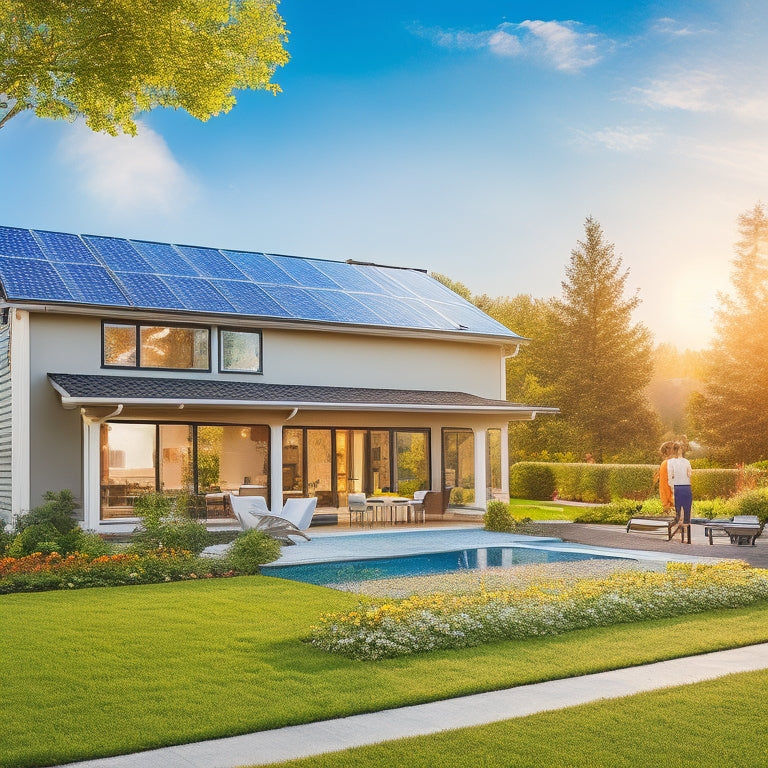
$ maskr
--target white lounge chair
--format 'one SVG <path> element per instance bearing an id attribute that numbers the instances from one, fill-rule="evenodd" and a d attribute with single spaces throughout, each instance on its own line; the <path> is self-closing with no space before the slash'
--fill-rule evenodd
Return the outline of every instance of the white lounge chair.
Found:
<path id="1" fill-rule="evenodd" d="M 270 512 L 263 497 L 259 496 L 238 496 L 232 495 L 230 499 L 233 512 L 244 530 L 261 530 L 276 538 L 291 542 L 290 536 L 299 536 L 307 540 L 311 539 L 304 532 L 310 525 L 313 513 L 317 503 L 317 498 L 288 499 L 280 515 Z"/>

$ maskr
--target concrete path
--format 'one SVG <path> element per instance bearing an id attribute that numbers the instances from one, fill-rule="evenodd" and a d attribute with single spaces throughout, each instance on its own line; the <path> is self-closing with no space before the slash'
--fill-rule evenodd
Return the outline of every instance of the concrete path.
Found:
<path id="1" fill-rule="evenodd" d="M 500 721 L 550 710 L 556 710 L 602 699 L 611 699 L 657 689 L 694 683 L 740 672 L 768 669 L 768 643 L 748 647 L 537 684 L 402 708 L 233 737 L 165 748 L 122 756 L 68 764 L 68 768 L 233 768 L 246 765 L 261 765 L 409 737 Z"/>

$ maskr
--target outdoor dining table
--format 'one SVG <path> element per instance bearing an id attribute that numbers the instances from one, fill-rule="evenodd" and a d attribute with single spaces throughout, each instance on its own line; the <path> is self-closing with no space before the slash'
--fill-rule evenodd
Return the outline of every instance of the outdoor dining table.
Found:
<path id="1" fill-rule="evenodd" d="M 401 522 L 407 522 L 409 518 L 409 506 L 413 504 L 413 499 L 404 497 L 384 496 L 374 496 L 366 498 L 366 505 L 371 509 L 373 517 L 372 522 L 377 522 L 377 515 L 379 520 L 383 523 L 389 523 L 394 524 L 398 522 L 398 512 L 402 511 L 406 512 Z"/>

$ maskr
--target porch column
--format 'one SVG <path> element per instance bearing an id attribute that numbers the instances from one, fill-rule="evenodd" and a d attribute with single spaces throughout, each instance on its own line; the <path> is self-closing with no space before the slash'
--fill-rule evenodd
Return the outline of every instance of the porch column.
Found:
<path id="1" fill-rule="evenodd" d="M 283 505 L 283 460 L 282 455 L 283 433 L 283 426 L 282 422 L 272 422 L 269 424 L 270 430 L 270 450 L 269 455 L 270 477 L 270 497 L 269 504 L 272 512 L 281 512 Z"/>
<path id="2" fill-rule="evenodd" d="M 100 523 L 101 490 L 100 485 L 101 462 L 100 449 L 100 422 L 89 419 L 81 409 L 83 428 L 83 500 L 83 528 L 90 530 L 98 530 Z"/>
<path id="3" fill-rule="evenodd" d="M 475 496 L 473 506 L 485 509 L 487 500 L 487 441 L 486 426 L 480 428 L 474 428 L 474 486 Z"/>
<path id="4" fill-rule="evenodd" d="M 501 489 L 504 500 L 509 501 L 509 473 L 510 469 L 509 462 L 509 438 L 508 423 L 505 423 L 501 430 L 501 444 L 500 448 L 501 458 Z"/>
<path id="5" fill-rule="evenodd" d="M 430 429 L 430 455 L 431 459 L 430 476 L 430 490 L 442 490 L 442 431 L 440 427 Z"/>

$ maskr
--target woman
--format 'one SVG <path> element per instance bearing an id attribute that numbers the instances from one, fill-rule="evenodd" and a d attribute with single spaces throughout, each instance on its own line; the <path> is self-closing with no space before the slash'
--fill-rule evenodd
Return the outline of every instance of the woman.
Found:
<path id="1" fill-rule="evenodd" d="M 682 512 L 680 527 L 684 539 L 687 530 L 687 543 L 690 543 L 690 528 L 692 501 L 691 484 L 692 471 L 690 462 L 684 456 L 684 446 L 682 442 L 676 441 L 672 448 L 673 457 L 667 460 L 667 473 L 669 483 L 673 490 L 675 511 L 678 515 Z"/>
<path id="2" fill-rule="evenodd" d="M 662 460 L 658 473 L 659 489 L 660 498 L 664 512 L 674 509 L 673 491 L 669 481 L 667 465 L 668 461 L 672 454 L 673 443 L 668 441 L 663 443 L 660 448 L 660 452 Z"/>

